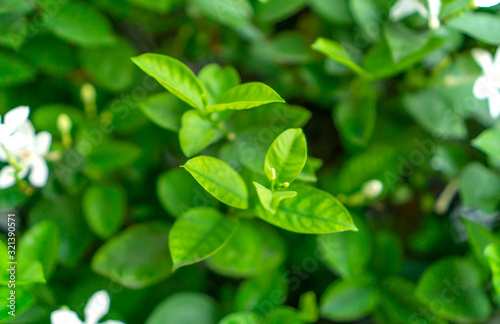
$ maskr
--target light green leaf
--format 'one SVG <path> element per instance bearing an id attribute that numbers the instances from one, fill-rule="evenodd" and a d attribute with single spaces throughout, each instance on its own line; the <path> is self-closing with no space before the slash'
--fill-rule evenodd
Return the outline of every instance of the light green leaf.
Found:
<path id="1" fill-rule="evenodd" d="M 185 65 L 181 62 L 173 58 L 164 55 L 156 54 L 143 54 L 132 59 L 132 61 L 146 73 L 157 80 L 161 85 L 177 97 L 196 109 L 204 110 L 207 105 L 207 96 L 200 82 L 192 71 Z"/>
<path id="2" fill-rule="evenodd" d="M 126 198 L 124 190 L 120 187 L 116 185 L 104 185 L 100 185 L 91 187 L 83 194 L 83 212 L 89 226 L 96 234 L 103 238 L 108 238 L 119 230 L 123 224 L 126 215 Z"/>
<path id="3" fill-rule="evenodd" d="M 248 0 L 214 0 L 210 1 L 200 0 L 193 0 L 193 2 L 200 11 L 204 15 L 219 23 L 230 26 L 239 27 L 248 23 L 253 15 L 253 9 Z"/>
<path id="4" fill-rule="evenodd" d="M 446 25 L 464 33 L 473 38 L 491 45 L 500 45 L 500 35 L 497 30 L 500 30 L 500 16 L 497 14 L 482 12 L 469 11 L 464 14 L 450 20 Z"/>
<path id="5" fill-rule="evenodd" d="M 170 93 L 161 93 L 152 96 L 140 103 L 139 106 L 147 117 L 154 123 L 163 128 L 176 132 L 178 132 L 181 126 L 181 119 L 183 115 L 189 108 L 186 104 Z"/>
<path id="6" fill-rule="evenodd" d="M 500 128 L 490 128 L 485 130 L 475 138 L 471 142 L 472 146 L 476 147 L 485 153 L 489 156 L 496 159 L 500 159 Z"/>
<path id="7" fill-rule="evenodd" d="M 488 262 L 490 268 L 492 273 L 492 279 L 494 288 L 498 295 L 500 292 L 500 242 L 496 242 L 494 243 L 488 244 L 484 250 L 484 256 Z"/>
<path id="8" fill-rule="evenodd" d="M 463 169 L 461 175 L 459 188 L 459 192 L 463 206 L 472 207 L 476 207 L 487 213 L 491 213 L 495 211 L 500 201 L 500 195 L 497 194 L 500 192 L 500 177 L 494 172 L 482 165 L 476 162 L 472 162 Z"/>
<path id="9" fill-rule="evenodd" d="M 129 88 L 134 80 L 135 72 L 134 65 L 130 62 L 130 58 L 136 54 L 136 50 L 129 42 L 124 39 L 119 39 L 112 44 L 95 48 L 85 48 L 80 51 L 80 60 L 83 66 L 89 75 L 96 84 L 106 89 L 117 92 Z"/>
<path id="10" fill-rule="evenodd" d="M 256 11 L 256 15 L 258 19 L 267 22 L 279 21 L 291 16 L 295 13 L 300 11 L 307 4 L 307 0 L 271 0 L 263 2 L 259 2 Z"/>
<path id="11" fill-rule="evenodd" d="M 314 291 L 309 291 L 304 293 L 300 296 L 299 301 L 300 316 L 309 323 L 317 323 L 319 316 L 319 312 L 316 295 Z"/>
<path id="12" fill-rule="evenodd" d="M 21 45 L 24 41 L 27 34 L 28 21 L 25 16 L 25 15 L 19 12 L 15 12 L 10 14 L 0 14 L 0 29 L 2 30 L 2 34 L 0 34 L 0 45 L 11 48 L 17 51 Z"/>
<path id="13" fill-rule="evenodd" d="M 274 215 L 262 208 L 257 208 L 259 217 L 268 222 L 274 225 L 293 232 L 313 234 L 330 233 L 339 232 L 349 230 L 357 231 L 349 213 L 341 203 L 335 198 L 326 192 L 315 188 L 303 185 L 291 188 L 297 192 L 297 196 L 291 199 L 287 199 L 281 202 L 275 214 Z"/>
<path id="14" fill-rule="evenodd" d="M 32 227 L 22 235 L 21 239 L 18 246 L 18 258 L 21 263 L 25 263 L 38 262 L 43 269 L 42 274 L 48 280 L 54 272 L 58 260 L 61 237 L 60 230 L 54 222 L 50 220 L 45 220 Z"/>
<path id="15" fill-rule="evenodd" d="M 134 4 L 147 10 L 150 10 L 156 12 L 165 13 L 176 7 L 180 4 L 182 0 L 128 0 L 129 2 Z"/>
<path id="16" fill-rule="evenodd" d="M 476 222 L 464 219 L 463 220 L 467 235 L 468 241 L 476 259 L 482 267 L 486 270 L 488 269 L 488 264 L 483 253 L 486 247 L 491 244 L 495 243 L 499 243 L 500 241 L 492 232 Z"/>
<path id="17" fill-rule="evenodd" d="M 248 192 L 245 184 L 242 178 L 233 168 L 223 161 L 213 157 L 205 156 L 199 156 L 189 160 L 182 166 L 211 194 L 216 198 L 226 204 L 233 207 L 244 209 L 248 208 Z"/>
<path id="18" fill-rule="evenodd" d="M 317 241 L 318 243 L 318 248 L 321 253 L 323 261 L 333 270 L 343 278 L 351 278 L 363 273 L 370 261 L 373 249 L 371 233 L 365 221 L 360 217 L 353 213 L 353 220 L 360 231 L 354 232 L 349 231 L 337 233 L 318 235 Z"/>
<path id="19" fill-rule="evenodd" d="M 333 41 L 320 37 L 313 43 L 311 47 L 316 51 L 325 55 L 329 58 L 334 60 L 350 69 L 361 76 L 368 77 L 369 75 L 364 69 L 354 62 L 349 53 L 339 44 Z"/>
<path id="20" fill-rule="evenodd" d="M 218 97 L 215 105 L 210 106 L 207 110 L 211 112 L 230 110 L 238 110 L 249 109 L 272 103 L 285 102 L 273 89 L 263 83 L 255 82 L 251 82 L 236 86 L 228 90 Z"/>
<path id="21" fill-rule="evenodd" d="M 251 312 L 236 312 L 238 313 L 233 313 L 226 316 L 218 323 L 220 324 L 261 324 L 261 321 L 259 317 L 255 314 Z"/>
<path id="22" fill-rule="evenodd" d="M 434 263 L 429 267 L 425 271 L 420 278 L 415 291 L 416 297 L 429 306 L 438 303 L 442 307 L 430 307 L 429 309 L 436 315 L 451 321 L 458 322 L 482 322 L 486 320 L 492 311 L 491 305 L 481 285 L 480 273 L 476 267 L 468 261 L 457 258 L 445 258 Z"/>
<path id="23" fill-rule="evenodd" d="M 204 294 L 196 292 L 179 292 L 169 297 L 156 306 L 153 311 L 146 320 L 146 324 L 181 324 L 179 323 L 214 324 L 217 322 L 217 312 L 216 305 L 213 299 Z"/>
<path id="24" fill-rule="evenodd" d="M 179 131 L 179 138 L 181 149 L 186 157 L 190 157 L 198 153 L 203 149 L 221 139 L 223 135 L 222 131 L 216 128 L 212 122 L 195 110 L 189 110 L 182 115 L 181 127 Z"/>
<path id="25" fill-rule="evenodd" d="M 320 304 L 320 310 L 322 317 L 326 318 L 333 321 L 356 321 L 368 315 L 378 305 L 379 299 L 379 295 L 374 285 L 367 280 L 341 280 L 339 279 L 330 285 L 321 297 Z"/>
<path id="26" fill-rule="evenodd" d="M 202 84 L 207 94 L 208 98 L 209 105 L 214 105 L 218 97 L 228 90 L 240 84 L 241 80 L 239 75 L 237 71 L 231 66 L 226 66 L 221 68 L 218 64 L 209 64 L 199 71 L 198 78 Z"/>
<path id="27" fill-rule="evenodd" d="M 272 184 L 275 180 L 279 184 L 286 182 L 291 183 L 298 177 L 305 165 L 307 158 L 307 145 L 304 133 L 303 133 L 302 129 L 295 128 L 297 129 L 289 129 L 285 131 L 276 138 L 271 145 L 266 155 L 264 167 L 265 173 L 268 179 Z M 275 171 L 272 171 L 273 167 Z"/>
<path id="28" fill-rule="evenodd" d="M 131 289 L 139 289 L 159 282 L 170 275 L 172 266 L 168 245 L 169 226 L 161 222 L 153 222 L 151 223 L 139 224 L 128 228 L 116 236 L 109 240 L 97 250 L 92 259 L 91 266 L 93 271 L 122 285 Z"/>
<path id="29" fill-rule="evenodd" d="M 414 30 L 408 28 L 403 24 L 391 24 L 386 26 L 384 30 L 384 34 L 388 44 L 392 57 L 393 61 L 396 63 L 400 61 L 405 57 L 411 54 L 415 53 L 419 51 L 427 44 L 428 38 L 427 39 L 428 33 L 415 32 Z"/>
<path id="30" fill-rule="evenodd" d="M 76 1 L 71 1 L 59 6 L 57 11 L 46 14 L 46 28 L 53 32 L 57 36 L 65 40 L 80 46 L 92 47 L 110 44 L 116 40 L 110 23 L 104 15 L 97 11 L 89 4 Z"/>
<path id="31" fill-rule="evenodd" d="M 223 215 L 216 209 L 208 207 L 202 208 L 193 208 L 182 215 L 174 224 L 171 230 L 169 238 L 169 245 L 173 263 L 173 270 L 178 269 L 179 267 L 195 263 L 205 259 L 215 253 L 224 246 L 234 233 L 239 223 L 239 219 L 227 217 Z"/>
<path id="32" fill-rule="evenodd" d="M 275 213 L 277 208 L 282 200 L 292 198 L 298 194 L 294 191 L 278 191 L 272 192 L 268 189 L 257 182 L 253 182 L 254 185 L 261 204 L 265 209 L 273 214 Z"/>

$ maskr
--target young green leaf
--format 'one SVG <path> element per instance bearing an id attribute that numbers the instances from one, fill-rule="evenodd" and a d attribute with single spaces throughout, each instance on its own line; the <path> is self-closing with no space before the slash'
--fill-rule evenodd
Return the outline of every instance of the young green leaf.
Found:
<path id="1" fill-rule="evenodd" d="M 202 84 L 207 94 L 208 98 L 208 105 L 214 105 L 218 97 L 228 90 L 240 84 L 241 80 L 239 75 L 237 71 L 231 66 L 226 66 L 221 68 L 218 64 L 209 64 L 199 71 L 198 78 Z"/>
<path id="2" fill-rule="evenodd" d="M 314 323 L 318 322 L 319 312 L 316 295 L 314 291 L 310 291 L 303 293 L 300 297 L 299 302 L 300 316 L 308 323 Z"/>
<path id="3" fill-rule="evenodd" d="M 215 105 L 210 106 L 207 110 L 211 112 L 230 110 L 238 110 L 249 109 L 272 103 L 285 102 L 273 89 L 263 83 L 255 82 L 251 82 L 233 87 L 222 94 L 217 100 Z"/>
<path id="4" fill-rule="evenodd" d="M 235 218 L 230 218 L 223 215 L 216 209 L 209 207 L 191 209 L 182 215 L 174 224 L 170 232 L 169 239 L 169 245 L 173 263 L 173 270 L 183 266 L 195 263 L 205 259 L 216 252 L 225 245 L 234 233 L 239 223 L 239 219 Z"/>
<path id="5" fill-rule="evenodd" d="M 261 324 L 261 320 L 260 319 L 255 313 L 251 312 L 236 312 L 238 313 L 233 313 L 226 316 L 218 323 L 220 324 Z"/>
<path id="6" fill-rule="evenodd" d="M 354 62 L 349 53 L 339 44 L 333 41 L 320 37 L 313 43 L 311 47 L 316 51 L 325 55 L 341 64 L 346 66 L 354 72 L 361 76 L 368 77 L 369 75 L 364 69 Z"/>
<path id="7" fill-rule="evenodd" d="M 479 149 L 485 153 L 489 156 L 496 159 L 500 159 L 500 128 L 491 128 L 485 130 L 475 138 L 471 142 L 473 146 Z"/>
<path id="8" fill-rule="evenodd" d="M 154 54 L 143 54 L 132 59 L 133 62 L 149 75 L 154 78 L 165 88 L 180 99 L 196 109 L 204 110 L 207 105 L 207 96 L 200 82 L 192 71 L 185 65 L 181 62 L 173 58 L 164 55 Z"/>
<path id="9" fill-rule="evenodd" d="M 181 127 L 179 131 L 179 140 L 182 151 L 186 157 L 190 157 L 198 153 L 206 147 L 222 138 L 223 134 L 221 130 L 215 128 L 215 126 L 205 117 L 199 114 L 199 112 L 195 110 L 189 110 L 182 115 Z"/>
<path id="10" fill-rule="evenodd" d="M 248 193 L 246 185 L 240 175 L 229 165 L 223 161 L 213 157 L 205 156 L 199 156 L 189 160 L 182 166 L 211 194 L 216 198 L 226 204 L 233 207 L 243 209 L 248 208 Z"/>
<path id="11" fill-rule="evenodd" d="M 491 45 L 500 45 L 500 35 L 497 30 L 500 30 L 500 15 L 483 12 L 469 11 L 450 20 L 447 25 L 448 26 L 476 39 Z"/>
<path id="12" fill-rule="evenodd" d="M 488 262 L 490 268 L 492 273 L 492 279 L 494 288 L 497 293 L 500 294 L 500 242 L 496 242 L 494 243 L 488 244 L 484 250 L 484 256 Z"/>
<path id="13" fill-rule="evenodd" d="M 258 208 L 258 216 L 264 220 L 274 225 L 293 232 L 315 234 L 339 232 L 349 230 L 357 231 L 349 213 L 341 203 L 335 198 L 326 192 L 312 187 L 303 185 L 292 188 L 298 193 L 295 198 L 285 200 L 280 203 L 275 214 L 273 214 L 262 208 Z"/>
<path id="14" fill-rule="evenodd" d="M 302 129 L 297 128 L 286 130 L 274 140 L 266 155 L 264 168 L 266 176 L 267 176 L 270 182 L 284 183 L 285 182 L 291 183 L 298 177 L 305 165 L 307 158 L 307 146 L 305 137 Z"/>
<path id="15" fill-rule="evenodd" d="M 446 258 L 438 261 L 428 267 L 421 277 L 417 285 L 415 293 L 417 297 L 424 303 L 428 305 L 441 305 L 437 308 L 429 307 L 438 316 L 454 322 L 484 322 L 488 317 L 492 311 L 492 307 L 482 287 L 480 272 L 471 262 L 462 259 L 454 258 Z"/>
<path id="16" fill-rule="evenodd" d="M 272 192 L 268 189 L 257 182 L 253 182 L 254 185 L 261 204 L 265 209 L 273 214 L 275 213 L 277 208 L 282 200 L 292 198 L 298 194 L 294 191 L 276 191 Z"/>

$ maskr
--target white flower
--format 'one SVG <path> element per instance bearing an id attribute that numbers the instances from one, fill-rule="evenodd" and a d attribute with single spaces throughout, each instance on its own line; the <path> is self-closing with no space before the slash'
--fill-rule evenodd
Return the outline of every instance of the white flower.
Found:
<path id="1" fill-rule="evenodd" d="M 418 0 L 398 0 L 391 8 L 389 13 L 391 21 L 398 21 L 416 13 L 420 14 L 420 15 L 428 20 L 430 29 L 435 29 L 440 27 L 440 23 L 439 18 L 441 7 L 441 0 L 427 0 L 428 8 L 425 7 L 423 3 Z"/>
<path id="2" fill-rule="evenodd" d="M 110 303 L 110 299 L 109 295 L 104 289 L 93 294 L 88 301 L 84 309 L 85 321 L 80 320 L 76 312 L 69 310 L 61 309 L 51 312 L 51 324 L 99 324 L 99 320 L 109 312 Z M 124 324 L 123 322 L 114 320 L 108 320 L 100 324 Z"/>
<path id="3" fill-rule="evenodd" d="M 500 47 L 496 52 L 495 58 L 494 59 L 491 53 L 483 49 L 476 48 L 471 50 L 472 57 L 482 69 L 483 73 L 481 76 L 476 79 L 473 88 L 473 93 L 476 98 L 481 99 L 489 99 L 489 110 L 492 117 L 497 118 L 500 114 Z"/>
<path id="4" fill-rule="evenodd" d="M 30 112 L 29 107 L 24 106 L 20 106 L 11 110 L 5 114 L 3 124 L 0 116 L 0 160 L 5 161 L 7 160 L 7 156 L 4 150 L 3 146 L 8 150 L 16 150 L 22 148 L 26 144 L 26 140 L 22 134 L 17 131 L 21 125 L 26 122 Z"/>
<path id="5" fill-rule="evenodd" d="M 485 8 L 488 7 L 492 7 L 496 5 L 500 4 L 500 1 L 498 0 L 474 0 L 474 5 L 477 7 L 481 7 Z"/>
<path id="6" fill-rule="evenodd" d="M 35 135 L 34 127 L 30 121 L 26 121 L 19 129 L 18 131 L 26 140 L 26 145 L 18 150 L 9 150 L 10 153 L 19 160 L 19 164 L 21 164 L 22 168 L 18 174 L 18 178 L 23 179 L 29 174 L 28 179 L 33 186 L 38 187 L 44 187 L 48 178 L 48 167 L 44 157 L 48 152 L 50 147 L 52 138 L 50 133 L 46 132 L 41 132 Z M 7 188 L 16 184 L 15 167 L 11 165 L 6 165 L 0 172 L 0 189 Z"/>
<path id="7" fill-rule="evenodd" d="M 363 184 L 362 189 L 362 193 L 365 197 L 370 199 L 374 199 L 380 196 L 380 195 L 383 191 L 383 184 L 380 180 L 376 179 L 375 179 L 367 181 Z"/>

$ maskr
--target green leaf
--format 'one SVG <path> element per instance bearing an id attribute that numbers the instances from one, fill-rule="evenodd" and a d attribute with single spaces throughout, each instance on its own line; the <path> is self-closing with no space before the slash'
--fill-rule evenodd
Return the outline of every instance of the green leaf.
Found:
<path id="1" fill-rule="evenodd" d="M 169 93 L 162 93 L 151 96 L 138 105 L 147 117 L 153 122 L 162 128 L 176 132 L 180 131 L 181 125 L 181 119 L 183 115 L 189 108 L 185 103 L 181 101 L 176 97 Z"/>
<path id="2" fill-rule="evenodd" d="M 255 82 L 251 82 L 240 85 L 238 85 L 221 94 L 217 99 L 215 104 L 206 109 L 211 112 L 230 110 L 239 110 L 250 109 L 272 103 L 285 102 L 273 89 L 263 83 Z"/>
<path id="3" fill-rule="evenodd" d="M 373 0 L 350 0 L 348 3 L 353 18 L 360 30 L 356 30 L 359 35 L 356 37 L 361 37 L 363 40 L 356 39 L 356 41 L 364 45 L 363 39 L 367 39 L 365 41 L 374 42 L 380 39 L 380 26 L 383 19 L 382 15 L 383 10 L 378 6 L 378 2 Z M 377 21 L 380 25 L 374 28 L 374 21 Z"/>
<path id="4" fill-rule="evenodd" d="M 209 64 L 199 71 L 198 78 L 202 84 L 207 94 L 208 98 L 208 102 L 210 106 L 215 104 L 218 97 L 228 90 L 240 84 L 241 80 L 239 75 L 237 71 L 231 66 L 226 66 L 221 68 L 218 64 Z"/>
<path id="5" fill-rule="evenodd" d="M 145 72 L 156 80 L 165 88 L 180 99 L 196 109 L 204 110 L 207 105 L 207 96 L 200 82 L 192 71 L 185 65 L 181 62 L 173 58 L 164 55 L 156 54 L 143 54 L 132 59 L 132 61 Z"/>
<path id="6" fill-rule="evenodd" d="M 265 209 L 273 214 L 275 213 L 277 208 L 282 200 L 292 198 L 298 194 L 294 191 L 278 191 L 272 192 L 268 189 L 257 182 L 253 182 L 254 185 L 261 204 Z"/>
<path id="7" fill-rule="evenodd" d="M 140 224 L 132 226 L 109 240 L 97 250 L 92 259 L 91 266 L 93 271 L 122 285 L 131 289 L 138 289 L 146 287 L 161 281 L 171 274 L 172 265 L 168 245 L 169 225 L 159 222 L 151 222 L 153 223 Z"/>
<path id="8" fill-rule="evenodd" d="M 446 25 L 455 29 L 473 38 L 491 45 L 500 45 L 500 34 L 496 31 L 500 30 L 500 16 L 497 14 L 482 12 L 469 11 L 464 14 L 452 19 Z"/>
<path id="9" fill-rule="evenodd" d="M 419 51 L 427 44 L 428 40 L 427 33 L 416 32 L 413 30 L 406 27 L 402 24 L 390 24 L 385 27 L 384 32 L 385 37 L 389 46 L 392 58 L 395 63 L 397 63 L 407 56 Z"/>
<path id="10" fill-rule="evenodd" d="M 57 11 L 53 12 L 46 12 L 46 28 L 53 32 L 57 36 L 65 40 L 74 44 L 86 47 L 92 47 L 111 44 L 116 40 L 110 23 L 104 15 L 97 11 L 89 4 L 75 1 L 71 1 L 59 6 Z"/>
<path id="11" fill-rule="evenodd" d="M 206 192 L 191 175 L 180 169 L 171 169 L 159 175 L 157 182 L 157 195 L 161 204 L 168 213 L 175 217 L 177 217 L 192 208 L 201 207 L 214 206 L 216 202 L 209 193 Z"/>
<path id="12" fill-rule="evenodd" d="M 173 263 L 173 270 L 178 269 L 179 267 L 195 263 L 205 259 L 212 255 L 222 248 L 228 241 L 234 233 L 239 223 L 239 219 L 227 217 L 223 215 L 216 209 L 208 207 L 202 208 L 193 208 L 182 215 L 174 224 L 171 230 L 169 238 L 169 245 Z"/>
<path id="13" fill-rule="evenodd" d="M 348 6 L 348 2 L 345 0 L 311 0 L 309 5 L 311 10 L 316 14 L 322 18 L 331 23 L 336 25 L 345 24 L 349 24 L 353 21 L 350 10 Z"/>
<path id="14" fill-rule="evenodd" d="M 264 320 L 263 324 L 280 324 L 284 323 L 291 324 L 305 324 L 306 322 L 301 316 L 300 312 L 298 312 L 295 308 L 288 306 L 280 306 L 273 309 L 269 314 Z"/>
<path id="15" fill-rule="evenodd" d="M 417 297 L 424 303 L 428 305 L 433 313 L 438 316 L 454 322 L 484 322 L 490 314 L 492 310 L 491 305 L 481 285 L 480 272 L 470 262 L 457 258 L 446 258 L 433 263 L 422 275 L 417 285 L 415 293 Z M 438 303 L 441 307 L 430 307 Z"/>
<path id="16" fill-rule="evenodd" d="M 500 177 L 496 173 L 476 162 L 472 162 L 465 167 L 462 171 L 460 180 L 459 191 L 462 203 L 463 206 L 472 207 L 476 207 L 487 213 L 491 213 L 495 211 L 500 201 L 500 197 L 497 192 L 500 192 Z"/>
<path id="17" fill-rule="evenodd" d="M 398 274 L 402 267 L 405 260 L 404 255 L 403 244 L 400 237 L 388 230 L 381 230 L 375 234 L 374 247 L 373 254 L 377 256 L 372 259 L 373 271 L 377 274 L 383 276 L 395 275 Z"/>
<path id="18" fill-rule="evenodd" d="M 353 218 L 359 230 L 358 232 L 353 232 L 349 231 L 337 233 L 318 235 L 317 241 L 318 243 L 318 248 L 321 253 L 323 261 L 334 271 L 344 278 L 348 278 L 355 277 L 364 271 L 370 261 L 373 249 L 371 233 L 367 224 L 362 218 L 354 214 Z"/>
<path id="19" fill-rule="evenodd" d="M 222 275 L 236 278 L 249 277 L 259 274 L 264 274 L 275 270 L 281 265 L 284 260 L 285 254 L 285 246 L 282 238 L 270 227 L 265 224 L 248 221 L 242 221 L 234 234 L 224 247 L 207 260 L 207 264 L 210 269 Z"/>
<path id="20" fill-rule="evenodd" d="M 326 318 L 333 321 L 356 321 L 361 319 L 372 312 L 378 304 L 379 300 L 379 294 L 375 287 L 367 279 L 362 280 L 337 280 L 328 287 L 321 297 L 320 304 L 320 310 L 322 317 Z"/>
<path id="21" fill-rule="evenodd" d="M 112 44 L 95 48 L 85 48 L 80 51 L 80 60 L 83 66 L 93 81 L 98 85 L 106 89 L 117 92 L 122 91 L 130 87 L 134 80 L 135 72 L 134 65 L 130 62 L 130 58 L 136 54 L 136 50 L 129 42 L 124 39 L 119 39 Z"/>
<path id="22" fill-rule="evenodd" d="M 488 264 L 483 253 L 486 247 L 491 244 L 495 243 L 500 242 L 493 233 L 478 223 L 463 219 L 467 235 L 468 241 L 470 245 L 476 259 L 482 267 L 486 270 L 488 269 Z"/>
<path id="23" fill-rule="evenodd" d="M 90 153 L 86 158 L 87 166 L 92 172 L 105 173 L 128 166 L 135 162 L 139 157 L 141 152 L 140 148 L 133 144 L 126 142 L 114 140 L 106 140 L 96 147 L 91 149 Z M 82 140 L 80 148 L 86 148 L 92 145 L 90 141 L 87 141 L 84 145 Z"/>
<path id="24" fill-rule="evenodd" d="M 138 6 L 148 10 L 155 11 L 162 13 L 165 13 L 176 7 L 181 1 L 182 0 L 127 0 L 130 2 Z"/>
<path id="25" fill-rule="evenodd" d="M 248 208 L 248 192 L 245 183 L 239 174 L 230 166 L 226 163 L 216 158 L 207 156 L 200 156 L 188 160 L 183 166 L 202 186 L 206 190 L 216 198 L 226 204 L 233 207 L 244 209 Z"/>
<path id="26" fill-rule="evenodd" d="M 236 312 L 238 313 L 233 313 L 226 316 L 218 323 L 220 324 L 261 324 L 261 321 L 259 317 L 255 314 L 251 312 Z"/>
<path id="27" fill-rule="evenodd" d="M 500 159 L 500 128 L 490 128 L 485 130 L 475 138 L 471 142 L 472 146 L 476 147 L 485 153 L 489 156 L 495 159 Z"/>
<path id="28" fill-rule="evenodd" d="M 28 22 L 24 14 L 17 12 L 9 14 L 0 14 L 0 29 L 2 30 L 2 34 L 0 34 L 0 45 L 11 48 L 17 51 L 21 45 L 24 41 L 27 33 Z"/>
<path id="29" fill-rule="evenodd" d="M 365 77 L 369 77 L 368 72 L 354 62 L 351 56 L 346 49 L 342 47 L 339 43 L 320 37 L 313 43 L 311 47 L 316 51 L 325 55 L 329 58 L 334 60 L 350 69 L 354 72 L 361 76 Z"/>
<path id="30" fill-rule="evenodd" d="M 299 299 L 299 308 L 301 312 L 300 314 L 303 319 L 309 323 L 317 323 L 319 316 L 319 312 L 316 295 L 314 291 L 309 291 L 302 294 Z"/>
<path id="31" fill-rule="evenodd" d="M 291 16 L 296 13 L 300 11 L 307 4 L 307 0 L 270 0 L 263 2 L 259 2 L 257 8 L 256 13 L 258 19 L 266 22 L 270 22 L 279 21 Z"/>
<path id="32" fill-rule="evenodd" d="M 83 212 L 89 226 L 96 234 L 103 238 L 108 238 L 120 230 L 124 222 L 126 214 L 126 198 L 124 190 L 120 187 L 116 185 L 104 185 L 100 185 L 91 187 L 83 194 Z"/>
<path id="33" fill-rule="evenodd" d="M 253 9 L 248 0 L 215 0 L 211 1 L 199 0 L 193 0 L 193 2 L 201 12 L 201 13 L 215 21 L 215 22 L 234 27 L 240 27 L 248 23 L 253 15 Z"/>
<path id="34" fill-rule="evenodd" d="M 486 246 L 484 250 L 484 256 L 488 262 L 490 268 L 492 273 L 492 279 L 494 288 L 498 295 L 500 292 L 500 242 L 496 242 Z"/>
<path id="35" fill-rule="evenodd" d="M 36 74 L 36 70 L 29 65 L 14 56 L 3 51 L 0 51 L 0 71 L 3 71 L 0 75 L 0 87 L 8 87 L 17 86 L 23 84 L 28 83 L 34 80 Z"/>
<path id="36" fill-rule="evenodd" d="M 235 304 L 234 309 L 237 311 L 253 311 L 258 313 L 263 316 L 272 309 L 283 303 L 286 299 L 288 291 L 286 276 L 279 272 L 275 272 L 271 273 L 264 273 L 258 276 L 248 279 L 239 286 L 235 296 Z"/>
<path id="37" fill-rule="evenodd" d="M 293 232 L 313 234 L 330 233 L 339 232 L 349 230 L 357 231 L 349 213 L 341 203 L 335 198 L 326 192 L 309 186 L 302 185 L 292 188 L 297 192 L 297 196 L 291 199 L 287 199 L 281 202 L 275 214 L 274 215 L 262 208 L 258 208 L 258 216 L 264 220 L 274 225 Z"/>
<path id="38" fill-rule="evenodd" d="M 215 143 L 223 137 L 223 132 L 215 127 L 212 122 L 195 110 L 189 110 L 182 115 L 181 127 L 179 131 L 179 138 L 181 149 L 186 157 L 190 157 L 198 153 L 211 144 Z"/>
<path id="39" fill-rule="evenodd" d="M 279 184 L 286 182 L 291 183 L 298 177 L 305 165 L 307 158 L 307 143 L 302 129 L 288 129 L 278 136 L 271 145 L 266 155 L 264 167 L 265 173 L 268 179 L 273 184 L 275 180 Z M 275 171 L 272 171 L 273 167 Z"/>
<path id="40" fill-rule="evenodd" d="M 406 95 L 403 100 L 404 107 L 415 119 L 422 127 L 434 135 L 451 139 L 464 139 L 467 135 L 467 130 L 464 119 L 460 118 L 458 113 L 454 111 L 452 103 L 446 100 L 446 98 L 435 90 L 431 89 L 426 89 L 417 93 Z M 449 117 L 456 115 L 456 117 Z"/>
<path id="41" fill-rule="evenodd" d="M 54 222 L 50 220 L 45 220 L 32 227 L 21 236 L 18 247 L 18 258 L 21 263 L 38 262 L 43 268 L 42 275 L 48 280 L 54 272 L 58 261 L 61 238 L 60 230 Z"/>
<path id="42" fill-rule="evenodd" d="M 196 292 L 179 292 L 169 297 L 156 306 L 153 311 L 146 320 L 145 324 L 174 324 L 185 323 L 208 324 L 213 324 L 217 323 L 217 312 L 215 303 L 212 298 L 204 294 Z"/>

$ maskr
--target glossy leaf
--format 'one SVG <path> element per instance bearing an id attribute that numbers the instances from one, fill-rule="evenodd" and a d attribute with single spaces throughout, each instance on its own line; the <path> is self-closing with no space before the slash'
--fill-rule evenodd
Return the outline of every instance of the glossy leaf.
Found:
<path id="1" fill-rule="evenodd" d="M 289 199 L 294 197 L 298 194 L 294 191 L 278 191 L 272 192 L 268 189 L 257 182 L 253 182 L 254 185 L 261 204 L 266 210 L 274 214 L 281 201 L 285 199 Z"/>
<path id="2" fill-rule="evenodd" d="M 212 122 L 211 122 L 205 117 L 201 115 L 195 110 L 189 110 L 182 115 L 181 126 L 179 133 L 179 139 L 181 148 L 184 154 L 188 157 L 190 157 L 198 153 L 206 147 L 222 138 L 223 134 L 221 130 L 217 129 Z"/>
<path id="3" fill-rule="evenodd" d="M 500 128 L 491 128 L 483 131 L 481 134 L 471 141 L 471 144 L 485 153 L 489 156 L 496 159 L 500 159 Z"/>
<path id="4" fill-rule="evenodd" d="M 325 55 L 329 58 L 334 60 L 341 64 L 346 66 L 354 72 L 364 77 L 368 77 L 369 75 L 364 69 L 354 62 L 351 56 L 348 51 L 339 44 L 333 41 L 323 38 L 318 38 L 312 45 L 313 49 Z"/>
<path id="5" fill-rule="evenodd" d="M 252 82 L 236 86 L 223 93 L 217 98 L 216 103 L 208 108 L 207 110 L 211 112 L 230 110 L 240 110 L 249 109 L 272 103 L 285 102 L 273 89 L 262 83 L 256 82 Z"/>
<path id="6" fill-rule="evenodd" d="M 139 106 L 147 117 L 154 123 L 163 128 L 176 132 L 180 130 L 182 115 L 190 108 L 170 93 L 160 93 L 152 96 L 141 102 Z"/>
<path id="7" fill-rule="evenodd" d="M 217 312 L 215 302 L 209 296 L 196 292 L 180 292 L 169 297 L 155 307 L 153 311 L 146 321 L 145 324 L 171 324 L 186 323 L 209 324 L 216 324 Z"/>
<path id="8" fill-rule="evenodd" d="M 234 233 L 239 223 L 238 219 L 224 216 L 218 210 L 208 207 L 203 208 L 195 208 L 191 209 L 182 215 L 174 224 L 170 232 L 169 241 L 170 250 L 173 262 L 174 270 L 180 267 L 201 261 L 206 258 L 215 253 L 224 246 Z"/>
<path id="9" fill-rule="evenodd" d="M 216 101 L 223 93 L 232 88 L 240 84 L 241 81 L 238 73 L 233 67 L 229 66 L 221 67 L 216 64 L 208 64 L 199 72 L 198 77 L 204 88 L 207 94 L 208 98 L 209 105 L 214 105 Z"/>
<path id="10" fill-rule="evenodd" d="M 282 183 L 286 182 L 291 183 L 298 177 L 305 165 L 307 158 L 307 143 L 302 129 L 289 129 L 278 136 L 273 142 L 266 155 L 264 167 L 265 173 L 268 179 L 272 184 L 275 180 L 278 183 Z M 273 167 L 275 171 L 272 171 Z"/>
<path id="11" fill-rule="evenodd" d="M 233 207 L 244 209 L 248 208 L 248 192 L 245 183 L 239 174 L 230 166 L 226 163 L 216 158 L 205 156 L 200 156 L 188 160 L 182 167 L 186 169 L 201 185 L 206 190 L 216 198 L 226 204 Z"/>
<path id="12" fill-rule="evenodd" d="M 299 186 L 291 188 L 298 193 L 295 198 L 287 199 L 281 202 L 275 214 L 274 215 L 262 208 L 259 209 L 258 216 L 264 220 L 274 225 L 293 232 L 314 234 L 339 232 L 349 230 L 357 231 L 349 213 L 341 203 L 335 198 L 326 192 L 309 186 Z"/>
<path id="13" fill-rule="evenodd" d="M 255 314 L 251 312 L 238 312 L 227 315 L 217 324 L 260 324 L 261 322 L 260 318 Z"/>
<path id="14" fill-rule="evenodd" d="M 180 99 L 191 106 L 200 110 L 204 110 L 207 105 L 207 96 L 200 82 L 191 70 L 181 62 L 171 57 L 157 54 L 144 54 L 139 56 L 132 58 L 133 62 L 149 75 L 154 78 L 165 88 Z"/>

